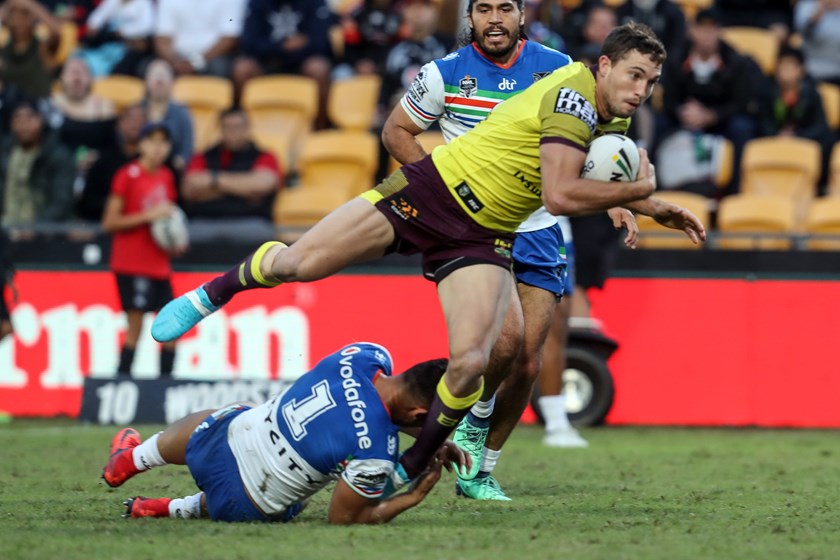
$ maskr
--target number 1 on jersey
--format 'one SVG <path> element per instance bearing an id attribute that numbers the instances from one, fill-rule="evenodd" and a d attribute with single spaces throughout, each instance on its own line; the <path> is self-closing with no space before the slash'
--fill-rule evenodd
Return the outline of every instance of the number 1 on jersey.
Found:
<path id="1" fill-rule="evenodd" d="M 337 406 L 330 392 L 328 383 L 325 379 L 312 387 L 312 395 L 300 401 L 292 400 L 283 406 L 282 411 L 283 416 L 294 440 L 299 441 L 308 434 L 305 426 L 320 415 Z"/>

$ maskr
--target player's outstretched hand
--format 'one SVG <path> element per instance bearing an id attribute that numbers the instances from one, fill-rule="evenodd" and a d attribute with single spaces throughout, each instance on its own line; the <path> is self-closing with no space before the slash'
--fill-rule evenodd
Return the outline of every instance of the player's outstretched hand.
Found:
<path id="1" fill-rule="evenodd" d="M 414 495 L 417 499 L 418 503 L 424 499 L 441 478 L 442 471 L 445 461 L 441 461 L 436 454 L 427 469 L 420 474 L 417 478 L 413 480 L 408 493 Z"/>
<path id="2" fill-rule="evenodd" d="M 624 241 L 627 248 L 635 249 L 638 236 L 639 230 L 634 214 L 625 208 L 617 207 L 609 209 L 607 212 L 612 221 L 613 225 L 617 230 L 624 228 L 628 231 Z"/>
<path id="3" fill-rule="evenodd" d="M 472 468 L 472 459 L 470 455 L 466 453 L 456 444 L 450 440 L 446 440 L 442 446 L 438 449 L 433 458 L 431 465 L 437 460 L 442 461 L 444 466 L 449 473 L 453 472 L 453 466 L 457 466 L 460 472 L 466 473 Z"/>
<path id="4" fill-rule="evenodd" d="M 671 203 L 661 201 L 653 217 L 661 226 L 684 231 L 694 244 L 698 244 L 701 240 L 706 241 L 706 232 L 703 223 L 691 212 L 687 209 Z"/>

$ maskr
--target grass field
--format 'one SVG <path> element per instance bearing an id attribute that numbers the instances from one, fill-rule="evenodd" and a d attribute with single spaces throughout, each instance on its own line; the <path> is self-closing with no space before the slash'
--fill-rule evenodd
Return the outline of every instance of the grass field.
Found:
<path id="1" fill-rule="evenodd" d="M 592 446 L 586 450 L 551 450 L 541 447 L 539 428 L 520 427 L 503 454 L 496 473 L 514 502 L 480 503 L 454 497 L 451 476 L 445 477 L 423 505 L 380 527 L 330 527 L 324 522 L 327 492 L 322 492 L 296 522 L 286 525 L 213 523 L 205 520 L 121 519 L 121 500 L 137 494 L 177 496 L 195 492 L 185 467 L 167 467 L 139 476 L 114 491 L 98 479 L 114 428 L 77 425 L 69 421 L 17 421 L 0 426 L 0 559 L 299 559 L 318 558 L 479 560 L 516 558 L 541 559 L 840 559 L 840 438 L 836 432 L 733 430 L 603 428 L 584 431 Z M 157 427 L 140 425 L 141 434 L 150 435 Z"/>

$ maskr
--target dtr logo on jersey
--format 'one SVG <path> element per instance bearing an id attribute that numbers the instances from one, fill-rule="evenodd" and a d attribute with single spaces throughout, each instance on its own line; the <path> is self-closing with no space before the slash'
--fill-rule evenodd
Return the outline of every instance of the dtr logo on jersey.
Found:
<path id="1" fill-rule="evenodd" d="M 503 79 L 498 85 L 498 89 L 512 91 L 515 87 L 518 81 L 514 80 L 508 80 L 507 78 L 503 78 Z"/>
<path id="2" fill-rule="evenodd" d="M 459 91 L 461 95 L 466 98 L 469 98 L 473 96 L 477 90 L 477 78 L 471 77 L 467 75 L 460 80 L 459 85 Z"/>
<path id="3" fill-rule="evenodd" d="M 418 73 L 409 90 L 409 96 L 417 102 L 421 101 L 425 95 L 429 90 L 426 84 L 426 72 L 424 68 Z"/>
<path id="4" fill-rule="evenodd" d="M 559 92 L 555 108 L 555 112 L 569 115 L 577 118 L 584 122 L 594 135 L 597 123 L 597 115 L 595 110 L 588 100 L 580 93 L 570 88 L 562 88 Z"/>

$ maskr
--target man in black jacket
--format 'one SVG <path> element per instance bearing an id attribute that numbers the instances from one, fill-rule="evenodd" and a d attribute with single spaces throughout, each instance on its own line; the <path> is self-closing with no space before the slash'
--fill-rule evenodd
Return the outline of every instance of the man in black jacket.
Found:
<path id="1" fill-rule="evenodd" d="M 757 105 L 754 101 L 753 84 L 764 82 L 757 64 L 753 60 L 738 54 L 728 45 L 722 41 L 718 13 L 713 9 L 699 11 L 695 20 L 689 27 L 690 40 L 683 54 L 668 58 L 664 73 L 664 107 L 667 119 L 667 132 L 682 130 L 723 135 L 732 142 L 735 153 L 735 165 L 730 192 L 737 189 L 737 171 L 743 146 L 751 139 L 757 136 Z"/>

